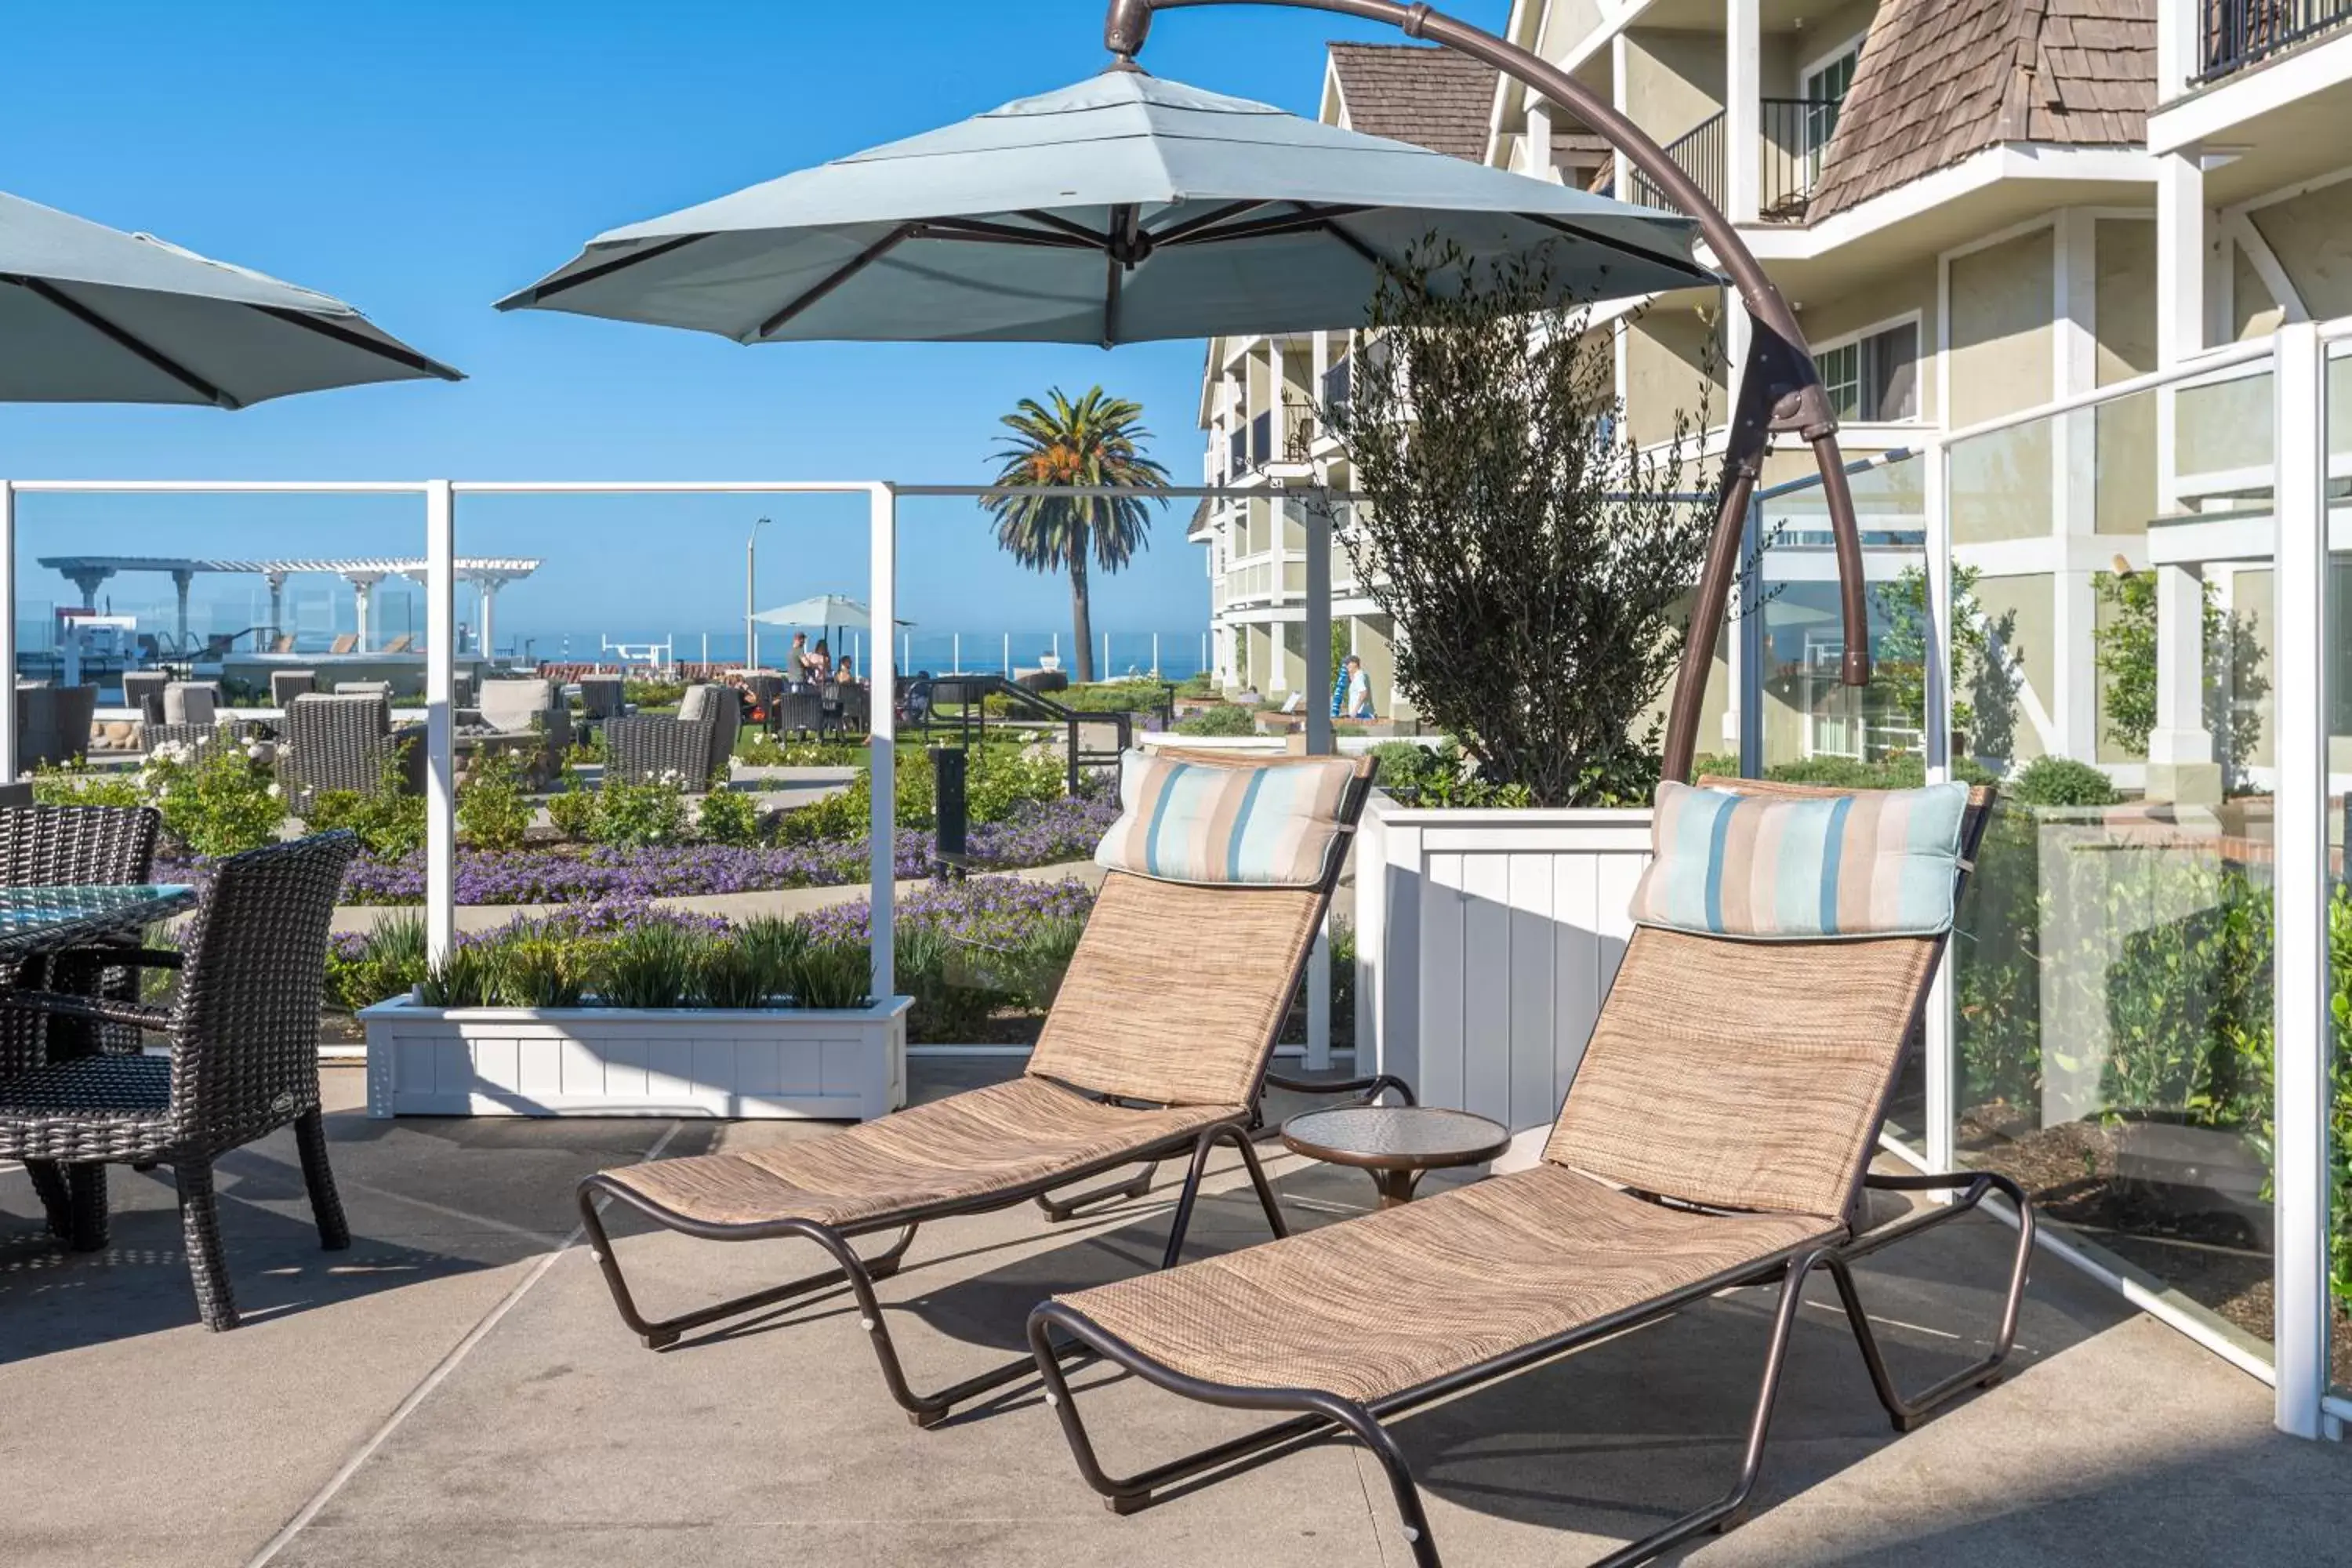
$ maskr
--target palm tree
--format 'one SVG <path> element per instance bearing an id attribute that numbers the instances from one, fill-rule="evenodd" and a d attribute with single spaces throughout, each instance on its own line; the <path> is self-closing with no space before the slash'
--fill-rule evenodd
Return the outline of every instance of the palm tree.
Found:
<path id="1" fill-rule="evenodd" d="M 1000 452 L 999 485 L 1035 490 L 1105 486 L 1155 487 L 1167 483 L 1168 472 L 1140 449 L 1150 434 L 1140 426 L 1140 405 L 1109 396 L 1097 384 L 1074 402 L 1057 388 L 1049 394 L 1050 407 L 1028 398 L 1001 422 L 1013 433 Z M 1148 544 L 1151 504 L 1140 496 L 1079 497 L 1040 494 L 997 494 L 986 503 L 997 521 L 999 544 L 1024 566 L 1035 571 L 1069 573 L 1076 651 L 1075 678 L 1081 683 L 1094 679 L 1088 593 L 1088 565 L 1114 574 Z"/>

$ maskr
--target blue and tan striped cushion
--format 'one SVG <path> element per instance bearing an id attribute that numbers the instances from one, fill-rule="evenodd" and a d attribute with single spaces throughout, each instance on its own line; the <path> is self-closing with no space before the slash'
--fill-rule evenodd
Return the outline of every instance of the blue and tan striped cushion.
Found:
<path id="1" fill-rule="evenodd" d="M 1130 750 L 1120 759 L 1121 815 L 1098 845 L 1095 861 L 1104 867 L 1171 882 L 1303 888 L 1319 885 L 1344 839 L 1339 815 L 1357 769 L 1352 762 L 1333 758 L 1223 761 L 1149 755 Z"/>
<path id="2" fill-rule="evenodd" d="M 1635 923 L 1752 940 L 1807 940 L 1940 934 L 1952 924 L 1961 830 L 1968 803 L 1967 786 L 1955 783 L 1908 790 L 1806 798 L 1752 796 L 1669 783 L 1660 785 L 1655 802 L 1653 861 L 1636 888 L 1631 912 Z"/>

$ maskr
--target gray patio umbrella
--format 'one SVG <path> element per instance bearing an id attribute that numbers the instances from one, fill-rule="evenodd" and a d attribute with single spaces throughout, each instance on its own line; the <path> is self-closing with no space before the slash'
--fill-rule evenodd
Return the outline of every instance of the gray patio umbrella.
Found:
<path id="1" fill-rule="evenodd" d="M 0 401 L 208 404 L 232 409 L 281 395 L 367 383 L 422 378 L 461 379 L 460 373 L 409 349 L 338 300 L 175 247 L 150 236 L 129 234 L 0 193 Z"/>
<path id="2" fill-rule="evenodd" d="M 1127 342 L 1361 326 L 1381 258 L 1396 259 L 1428 235 L 1454 240 L 1478 259 L 1527 254 L 1547 246 L 1560 294 L 1592 300 L 1718 281 L 1692 258 L 1692 221 L 1311 121 L 1124 67 L 1077 84 L 595 238 L 574 261 L 501 303 L 711 331 L 747 343 L 796 340 Z"/>

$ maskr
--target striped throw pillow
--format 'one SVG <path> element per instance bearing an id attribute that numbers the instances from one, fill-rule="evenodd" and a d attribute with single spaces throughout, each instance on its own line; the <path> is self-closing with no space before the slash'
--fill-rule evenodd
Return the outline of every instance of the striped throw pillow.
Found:
<path id="1" fill-rule="evenodd" d="M 1656 792 L 1653 859 L 1635 889 L 1631 912 L 1635 923 L 1748 940 L 1808 940 L 1939 935 L 1952 925 L 1961 831 L 1968 803 L 1967 786 L 1954 782 L 1918 789 L 1803 798 L 1754 796 L 1666 782 Z"/>
<path id="2" fill-rule="evenodd" d="M 1319 885 L 1345 837 L 1339 815 L 1358 768 L 1347 759 L 1220 760 L 1156 755 L 1129 750 L 1120 763 L 1121 815 L 1098 845 L 1095 861 L 1108 868 L 1172 882 L 1301 888 Z"/>

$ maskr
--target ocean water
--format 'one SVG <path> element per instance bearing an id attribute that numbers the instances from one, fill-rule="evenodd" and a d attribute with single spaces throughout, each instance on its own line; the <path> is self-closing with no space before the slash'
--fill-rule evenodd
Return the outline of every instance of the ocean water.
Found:
<path id="1" fill-rule="evenodd" d="M 940 631 L 909 627 L 896 647 L 903 671 L 1002 673 L 1009 663 L 1013 669 L 1039 668 L 1047 653 L 1058 650 L 1063 669 L 1075 668 L 1074 643 L 1069 632 Z M 614 662 L 618 656 L 603 650 L 604 643 L 625 644 L 641 658 L 646 643 L 668 642 L 670 658 L 682 662 L 740 662 L 744 653 L 744 637 L 740 624 L 730 630 L 646 631 L 640 629 L 556 633 L 499 629 L 499 652 L 551 662 Z M 1155 635 L 1149 631 L 1111 631 L 1106 661 L 1103 632 L 1096 633 L 1093 650 L 1098 678 L 1150 674 L 1154 668 Z M 1180 681 L 1204 668 L 1206 632 L 1196 628 L 1157 633 L 1157 668 L 1164 679 Z M 789 629 L 762 627 L 758 638 L 761 659 L 772 668 L 780 662 L 792 639 Z M 846 652 L 862 669 L 870 664 L 865 633 L 841 633 L 833 652 Z"/>

